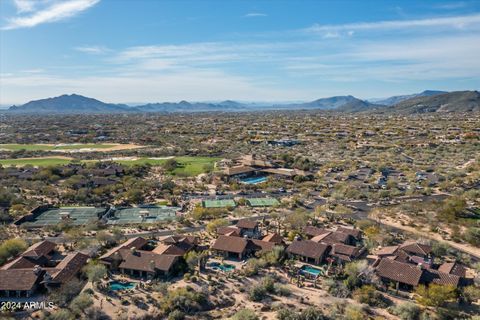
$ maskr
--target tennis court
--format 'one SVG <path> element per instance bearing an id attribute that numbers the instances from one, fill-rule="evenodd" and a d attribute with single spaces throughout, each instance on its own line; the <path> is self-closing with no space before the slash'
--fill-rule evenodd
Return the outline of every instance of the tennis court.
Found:
<path id="1" fill-rule="evenodd" d="M 236 205 L 237 204 L 233 200 L 227 199 L 229 200 L 204 200 L 203 202 L 203 206 L 206 208 L 218 208 L 235 207 Z"/>
<path id="2" fill-rule="evenodd" d="M 57 208 L 49 208 L 42 212 L 37 216 L 33 220 L 25 222 L 21 225 L 31 228 L 50 226 L 55 225 L 63 221 L 65 221 L 73 225 L 79 226 L 84 225 L 92 221 L 96 221 L 106 212 L 106 208 L 84 207 L 61 207 Z"/>
<path id="3" fill-rule="evenodd" d="M 277 199 L 273 198 L 250 198 L 252 199 L 247 199 L 247 203 L 252 207 L 265 207 L 274 206 L 279 204 L 279 202 Z"/>
<path id="4" fill-rule="evenodd" d="M 168 220 L 173 220 L 176 216 L 176 212 L 182 208 L 178 207 L 159 206 L 157 207 L 140 207 L 118 208 L 112 209 L 112 214 L 108 219 L 107 224 L 112 225 L 140 224 L 145 224 Z"/>

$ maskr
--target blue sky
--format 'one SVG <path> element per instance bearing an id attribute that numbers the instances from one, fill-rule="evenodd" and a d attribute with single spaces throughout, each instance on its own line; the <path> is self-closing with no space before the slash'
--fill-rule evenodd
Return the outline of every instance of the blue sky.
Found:
<path id="1" fill-rule="evenodd" d="M 370 98 L 417 92 L 427 89 L 451 90 L 480 89 L 480 1 L 249 1 L 61 0 L 0 0 L 0 105 L 18 104 L 37 99 L 68 93 L 77 93 L 110 102 L 131 103 L 189 100 L 204 101 L 231 99 L 246 101 L 287 101 L 310 100 L 329 96 L 350 94 L 362 98 Z"/>

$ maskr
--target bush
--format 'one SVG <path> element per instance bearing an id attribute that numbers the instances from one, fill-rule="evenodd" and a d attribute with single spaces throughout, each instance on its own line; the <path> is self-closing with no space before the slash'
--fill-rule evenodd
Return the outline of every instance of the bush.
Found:
<path id="1" fill-rule="evenodd" d="M 232 317 L 231 316 L 231 320 L 259 320 L 259 317 L 257 316 L 253 310 L 247 309 L 243 309 L 239 311 Z"/>
<path id="2" fill-rule="evenodd" d="M 291 295 L 291 291 L 289 287 L 287 286 L 276 283 L 275 282 L 274 288 L 275 286 L 275 293 L 280 296 L 289 296 Z"/>
<path id="3" fill-rule="evenodd" d="M 181 320 L 185 319 L 185 314 L 182 312 L 178 310 L 173 310 L 168 316 L 168 320 Z"/>
<path id="4" fill-rule="evenodd" d="M 427 287 L 423 285 L 418 286 L 415 291 L 418 296 L 417 302 L 425 306 L 436 307 L 440 307 L 444 305 L 448 301 L 452 300 L 456 298 L 456 290 L 454 286 L 450 285 L 443 285 L 431 284 Z"/>
<path id="5" fill-rule="evenodd" d="M 207 297 L 203 293 L 195 291 L 190 287 L 184 287 L 171 290 L 164 296 L 161 302 L 161 308 L 164 313 L 169 314 L 176 310 L 182 311 L 182 312 L 187 314 L 202 310 L 206 306 L 208 302 Z"/>
<path id="6" fill-rule="evenodd" d="M 339 282 L 332 279 L 328 279 L 325 283 L 327 287 L 327 291 L 332 295 L 335 297 L 341 298 L 345 298 L 349 297 L 351 292 L 348 288 L 343 282 Z"/>
<path id="7" fill-rule="evenodd" d="M 249 293 L 249 297 L 251 301 L 253 301 L 257 302 L 261 301 L 267 296 L 267 292 L 264 286 L 260 285 L 255 285 L 250 291 Z"/>
<path id="8" fill-rule="evenodd" d="M 382 294 L 377 291 L 373 286 L 369 285 L 365 285 L 357 289 L 353 292 L 353 296 L 356 301 L 367 304 L 370 306 L 384 308 L 388 306 L 388 301 L 384 298 Z"/>
<path id="9" fill-rule="evenodd" d="M 397 305 L 390 310 L 392 314 L 396 315 L 397 316 L 402 320 L 417 320 L 419 317 L 420 313 L 420 309 L 416 304 L 408 302 Z"/>
<path id="10" fill-rule="evenodd" d="M 262 279 L 262 283 L 261 284 L 267 293 L 273 293 L 275 292 L 275 288 L 274 283 L 275 285 L 275 281 L 271 276 L 267 276 Z"/>
<path id="11" fill-rule="evenodd" d="M 344 319 L 349 320 L 362 320 L 367 319 L 367 316 L 365 312 L 362 307 L 350 304 L 345 308 L 345 310 Z"/>
<path id="12" fill-rule="evenodd" d="M 297 312 L 293 310 L 282 308 L 277 311 L 276 316 L 278 320 L 324 320 L 328 319 L 327 317 L 323 315 L 323 312 L 319 309 L 315 307 L 310 307 L 300 312 Z"/>
<path id="13" fill-rule="evenodd" d="M 24 251 L 27 247 L 27 245 L 25 241 L 21 239 L 11 239 L 4 241 L 0 246 L 0 265 L 5 263 L 8 259 L 15 256 Z"/>

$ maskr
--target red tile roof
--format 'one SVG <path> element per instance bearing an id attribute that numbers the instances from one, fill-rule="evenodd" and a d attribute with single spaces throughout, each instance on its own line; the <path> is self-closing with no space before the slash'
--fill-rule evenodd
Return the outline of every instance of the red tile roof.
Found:
<path id="1" fill-rule="evenodd" d="M 129 269 L 134 270 L 140 271 L 155 272 L 156 269 L 163 271 L 169 271 L 174 264 L 177 260 L 178 256 L 163 254 L 157 254 L 150 251 L 138 250 L 124 249 L 120 249 L 119 252 L 122 258 L 122 262 L 120 263 L 119 268 Z"/>
<path id="2" fill-rule="evenodd" d="M 258 226 L 258 222 L 254 220 L 244 219 L 237 221 L 236 227 L 244 229 L 253 229 Z"/>
<path id="3" fill-rule="evenodd" d="M 308 240 L 303 241 L 293 241 L 288 247 L 286 251 L 290 253 L 310 258 L 314 258 L 317 259 L 322 257 L 325 253 L 329 247 L 328 245 Z"/>
<path id="4" fill-rule="evenodd" d="M 438 269 L 438 271 L 445 273 L 456 275 L 460 277 L 465 277 L 466 275 L 466 268 L 456 262 L 451 262 L 453 263 L 443 263 Z"/>
<path id="5" fill-rule="evenodd" d="M 22 255 L 23 256 L 27 257 L 38 258 L 44 256 L 48 254 L 56 248 L 56 244 L 52 242 L 46 240 L 44 241 L 38 242 L 29 247 Z"/>
<path id="6" fill-rule="evenodd" d="M 248 242 L 246 239 L 240 237 L 220 235 L 215 241 L 213 245 L 211 247 L 212 249 L 221 251 L 237 253 L 243 253 L 246 249 Z"/>
<path id="7" fill-rule="evenodd" d="M 20 269 L 0 270 L 0 291 L 7 290 L 16 290 L 23 291 L 32 290 L 36 283 L 40 281 L 43 272 L 36 274 L 33 269 L 29 268 L 30 269 Z"/>

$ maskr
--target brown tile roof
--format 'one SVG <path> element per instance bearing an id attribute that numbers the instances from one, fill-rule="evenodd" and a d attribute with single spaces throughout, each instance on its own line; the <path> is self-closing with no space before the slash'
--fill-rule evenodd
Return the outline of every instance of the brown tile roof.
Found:
<path id="1" fill-rule="evenodd" d="M 149 242 L 145 239 L 141 237 L 134 237 L 136 238 L 131 238 L 126 241 L 118 246 L 111 249 L 99 258 L 102 259 L 107 259 L 112 257 L 115 253 L 121 249 L 127 248 L 129 249 L 133 247 L 138 250 L 139 249 L 140 249 L 148 243 Z"/>
<path id="2" fill-rule="evenodd" d="M 248 242 L 247 247 L 249 250 L 258 251 L 270 251 L 274 248 L 275 244 L 276 243 L 264 241 L 263 240 L 249 239 Z"/>
<path id="3" fill-rule="evenodd" d="M 321 258 L 325 253 L 329 247 L 328 245 L 308 240 L 303 241 L 293 241 L 288 247 L 286 251 L 289 253 L 311 258 Z"/>
<path id="4" fill-rule="evenodd" d="M 282 244 L 283 242 L 283 237 L 281 236 L 277 233 L 272 233 L 267 235 L 262 239 L 263 241 L 272 242 L 276 244 Z"/>
<path id="5" fill-rule="evenodd" d="M 312 237 L 316 236 L 330 232 L 329 230 L 324 229 L 312 226 L 306 226 L 304 229 L 305 234 Z"/>
<path id="6" fill-rule="evenodd" d="M 166 236 L 159 239 L 159 241 L 168 244 L 187 243 L 194 245 L 198 244 L 198 237 L 194 236 L 190 236 L 186 235 L 187 236 L 181 235 L 173 235 L 169 236 Z"/>
<path id="7" fill-rule="evenodd" d="M 240 237 L 220 235 L 215 241 L 211 248 L 215 250 L 237 253 L 243 253 L 246 249 L 248 242 L 246 239 Z"/>
<path id="8" fill-rule="evenodd" d="M 193 248 L 193 245 L 189 243 L 181 242 L 180 243 L 172 244 L 159 244 L 152 252 L 159 254 L 166 254 L 173 255 L 182 256 Z"/>
<path id="9" fill-rule="evenodd" d="M 399 246 L 386 246 L 388 247 L 384 247 L 377 251 L 376 255 L 381 256 L 390 255 L 394 255 L 397 251 Z"/>
<path id="10" fill-rule="evenodd" d="M 403 244 L 398 248 L 408 253 L 412 253 L 418 255 L 427 255 L 431 253 L 432 249 L 433 248 L 429 245 L 422 244 L 414 242 L 413 243 L 409 242 L 407 242 Z"/>
<path id="11" fill-rule="evenodd" d="M 456 275 L 446 273 L 438 271 L 439 270 L 430 269 L 426 269 L 428 270 L 424 270 L 422 277 L 422 282 L 429 283 L 433 283 L 441 285 L 452 285 L 457 288 L 460 282 L 460 277 Z"/>
<path id="12" fill-rule="evenodd" d="M 20 256 L 6 264 L 0 269 L 4 270 L 15 269 L 19 269 L 34 268 L 37 263 L 29 259 L 22 256 Z"/>
<path id="13" fill-rule="evenodd" d="M 451 263 L 443 263 L 438 269 L 438 271 L 449 274 L 452 274 L 461 277 L 465 277 L 466 275 L 466 269 L 463 265 L 456 263 L 458 262 L 453 262 Z"/>
<path id="14" fill-rule="evenodd" d="M 410 264 L 388 259 L 382 259 L 379 263 L 376 269 L 377 273 L 380 277 L 410 285 L 415 286 L 419 284 L 423 271 L 416 266 Z"/>
<path id="15" fill-rule="evenodd" d="M 340 232 L 348 234 L 352 236 L 356 239 L 360 239 L 361 235 L 361 231 L 360 229 L 344 227 L 339 227 L 338 229 L 337 227 L 337 232 Z"/>
<path id="16" fill-rule="evenodd" d="M 150 251 L 139 250 L 135 250 L 134 252 L 130 249 L 120 249 L 120 254 L 123 259 L 118 268 L 122 268 L 134 270 L 151 272 L 155 272 L 156 269 L 163 271 L 169 271 L 174 264 L 177 260 L 178 256 L 163 254 L 157 254 Z"/>
<path id="17" fill-rule="evenodd" d="M 220 235 L 236 236 L 239 237 L 241 236 L 241 233 L 239 228 L 232 226 L 227 226 L 225 227 L 220 227 L 217 229 L 217 233 Z"/>
<path id="18" fill-rule="evenodd" d="M 34 270 L 29 268 L 30 269 L 20 269 L 0 270 L 0 291 L 5 290 L 16 290 L 23 291 L 32 290 L 35 284 L 39 282 L 43 273 L 35 274 Z"/>
<path id="19" fill-rule="evenodd" d="M 79 252 L 69 254 L 55 267 L 55 271 L 49 272 L 52 277 L 52 281 L 60 283 L 65 283 L 67 282 L 80 272 L 80 271 L 87 262 L 88 256 Z"/>
<path id="20" fill-rule="evenodd" d="M 52 242 L 45 240 L 44 241 L 38 242 L 29 247 L 22 255 L 23 256 L 27 257 L 38 258 L 44 256 L 48 254 L 56 248 L 56 244 Z"/>
<path id="21" fill-rule="evenodd" d="M 329 244 L 340 243 L 347 243 L 353 237 L 349 234 L 347 234 L 342 232 L 334 231 L 335 232 L 331 232 L 325 236 L 323 238 L 321 241 Z"/>
<path id="22" fill-rule="evenodd" d="M 241 219 L 243 220 L 239 220 L 236 224 L 236 227 L 240 228 L 249 229 L 254 229 L 258 224 L 258 222 L 254 220 L 245 219 Z"/>

